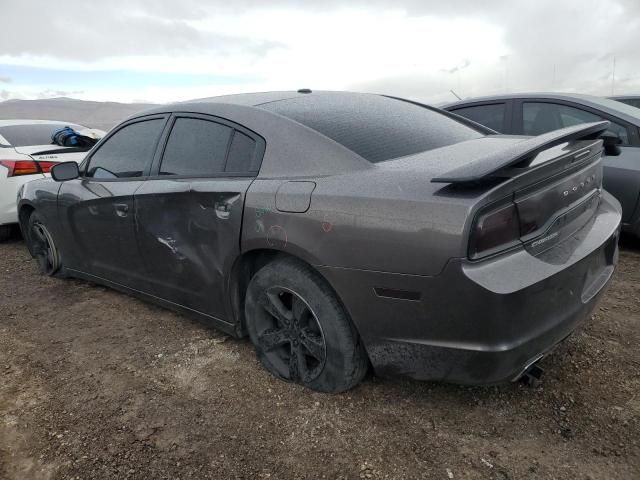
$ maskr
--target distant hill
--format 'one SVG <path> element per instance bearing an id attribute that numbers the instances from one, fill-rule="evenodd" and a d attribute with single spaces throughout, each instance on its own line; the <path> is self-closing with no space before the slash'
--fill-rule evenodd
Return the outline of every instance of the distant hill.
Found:
<path id="1" fill-rule="evenodd" d="M 0 119 L 25 119 L 58 120 L 78 123 L 88 127 L 101 129 L 107 131 L 129 116 L 144 110 L 153 106 L 153 104 L 129 104 L 113 102 L 101 102 L 77 100 L 63 97 L 49 99 L 37 100 L 11 100 L 0 102 Z"/>

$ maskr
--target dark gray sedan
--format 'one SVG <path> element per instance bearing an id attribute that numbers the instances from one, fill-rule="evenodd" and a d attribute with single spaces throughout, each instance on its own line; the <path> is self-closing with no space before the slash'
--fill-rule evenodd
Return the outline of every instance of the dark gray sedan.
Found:
<path id="1" fill-rule="evenodd" d="M 604 187 L 621 202 L 623 209 L 623 229 L 640 237 L 640 109 L 613 100 L 589 95 L 532 93 L 533 94 L 516 94 L 468 99 L 446 105 L 442 108 L 484 125 L 498 132 L 519 135 L 538 135 L 558 129 L 583 123 L 604 120 L 610 121 L 609 132 L 620 140 L 621 153 L 619 156 L 605 157 L 604 162 Z"/>
<path id="2" fill-rule="evenodd" d="M 238 337 L 249 335 L 263 364 L 273 375 L 321 391 L 343 391 L 359 383 L 371 365 L 378 374 L 479 384 L 516 380 L 591 314 L 617 263 L 620 204 L 602 189 L 602 150 L 615 154 L 615 146 L 600 139 L 607 121 L 575 126 L 533 138 L 491 135 L 489 130 L 445 112 L 405 100 L 375 95 L 302 91 L 236 95 L 156 108 L 116 126 L 91 152 L 80 167 L 70 162 L 53 167 L 52 178 L 27 183 L 18 195 L 21 229 L 44 274 L 82 278 L 109 286 L 193 316 Z"/>

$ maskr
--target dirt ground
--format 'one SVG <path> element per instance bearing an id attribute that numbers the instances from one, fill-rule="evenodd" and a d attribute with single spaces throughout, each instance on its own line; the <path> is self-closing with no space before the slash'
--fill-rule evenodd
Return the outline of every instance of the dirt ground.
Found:
<path id="1" fill-rule="evenodd" d="M 337 395 L 316 394 L 273 378 L 258 364 L 249 341 L 232 339 L 188 319 L 105 288 L 78 281 L 40 277 L 22 242 L 18 238 L 0 245 L 0 479 L 76 478 L 81 479 L 291 478 L 564 479 L 640 479 L 640 243 L 626 239 L 611 288 L 591 321 L 541 364 L 546 371 L 542 387 L 532 388 L 519 384 L 482 388 L 371 378 L 349 393 Z"/>

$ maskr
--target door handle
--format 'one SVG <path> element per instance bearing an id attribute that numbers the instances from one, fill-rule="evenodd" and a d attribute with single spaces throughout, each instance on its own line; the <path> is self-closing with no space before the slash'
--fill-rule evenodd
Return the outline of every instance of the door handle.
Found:
<path id="1" fill-rule="evenodd" d="M 129 208 L 128 204 L 114 204 L 114 206 L 116 213 L 119 217 L 126 217 L 128 213 L 129 209 Z"/>

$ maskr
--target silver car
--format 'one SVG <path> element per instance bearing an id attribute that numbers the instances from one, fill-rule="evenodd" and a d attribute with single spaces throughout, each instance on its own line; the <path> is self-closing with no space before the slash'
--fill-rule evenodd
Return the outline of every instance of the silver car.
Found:
<path id="1" fill-rule="evenodd" d="M 609 132 L 619 138 L 621 154 L 617 156 L 607 156 L 603 158 L 604 174 L 604 187 L 619 200 L 623 208 L 623 229 L 640 237 L 640 109 L 609 99 L 589 95 L 571 94 L 532 93 L 528 94 L 515 94 L 467 99 L 443 106 L 447 110 L 467 118 L 501 133 L 508 134 L 537 136 L 555 130 L 583 123 L 605 120 L 610 121 Z"/>

